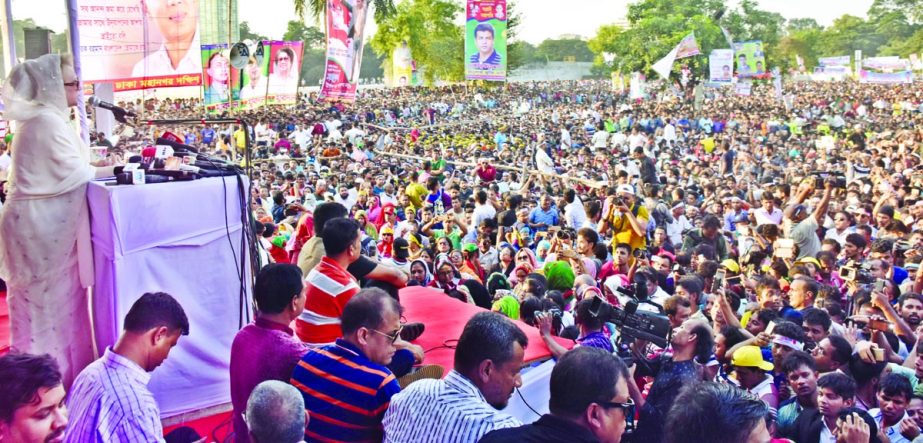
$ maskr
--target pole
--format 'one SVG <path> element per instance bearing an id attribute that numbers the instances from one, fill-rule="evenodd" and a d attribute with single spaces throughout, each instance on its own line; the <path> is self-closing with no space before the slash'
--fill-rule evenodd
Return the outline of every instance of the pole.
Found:
<path id="1" fill-rule="evenodd" d="M 68 27 L 71 46 L 71 51 L 73 55 L 74 67 L 78 81 L 81 77 L 81 70 L 80 43 L 79 30 L 77 26 L 77 9 L 76 0 L 67 0 L 67 5 L 68 19 L 69 23 Z M 87 119 L 86 105 L 84 104 L 83 89 L 81 86 L 77 91 L 77 105 L 80 128 L 80 136 L 84 143 L 88 145 L 90 143 L 89 130 Z"/>
<path id="2" fill-rule="evenodd" d="M 4 56 L 4 70 L 3 77 L 6 78 L 10 71 L 17 63 L 15 40 L 15 36 L 13 31 L 12 16 L 11 0 L 3 0 L 0 4 L 3 19 L 2 24 L 5 28 L 0 36 L 5 51 Z"/>

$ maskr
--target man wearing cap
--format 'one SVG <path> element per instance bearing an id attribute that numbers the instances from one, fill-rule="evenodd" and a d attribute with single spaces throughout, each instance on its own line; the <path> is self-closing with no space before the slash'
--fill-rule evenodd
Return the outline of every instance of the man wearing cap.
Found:
<path id="1" fill-rule="evenodd" d="M 626 184 L 622 184 L 617 187 L 617 195 L 607 197 L 606 202 L 605 217 L 600 221 L 598 232 L 604 236 L 611 227 L 613 234 L 613 244 L 622 243 L 627 243 L 634 249 L 646 247 L 646 232 L 649 219 L 648 211 L 644 206 L 637 203 L 633 186 Z"/>
<path id="2" fill-rule="evenodd" d="M 731 363 L 738 383 L 741 388 L 758 397 L 767 404 L 774 416 L 778 405 L 778 395 L 775 389 L 771 372 L 774 368 L 773 363 L 764 360 L 761 349 L 756 346 L 744 346 L 739 348 L 734 352 Z"/>
<path id="3" fill-rule="evenodd" d="M 666 230 L 667 234 L 673 245 L 681 245 L 682 243 L 684 233 L 694 228 L 685 215 L 685 204 L 681 201 L 672 206 L 672 222 L 667 223 Z"/>

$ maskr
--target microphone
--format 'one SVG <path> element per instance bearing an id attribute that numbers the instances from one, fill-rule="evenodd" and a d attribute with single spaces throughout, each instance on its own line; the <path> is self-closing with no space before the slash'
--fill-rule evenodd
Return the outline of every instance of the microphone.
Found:
<path id="1" fill-rule="evenodd" d="M 125 116 L 135 117 L 136 115 L 133 111 L 127 110 L 111 103 L 101 100 L 95 96 L 90 96 L 87 100 L 88 104 L 95 107 L 105 109 L 111 111 L 118 122 L 127 123 Z"/>

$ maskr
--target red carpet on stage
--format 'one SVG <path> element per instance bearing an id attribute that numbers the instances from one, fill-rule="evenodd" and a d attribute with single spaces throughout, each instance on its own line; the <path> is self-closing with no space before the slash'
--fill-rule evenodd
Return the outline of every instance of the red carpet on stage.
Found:
<path id="1" fill-rule="evenodd" d="M 441 291 L 430 288 L 416 286 L 400 289 L 400 300 L 407 322 L 421 322 L 425 324 L 425 329 L 422 335 L 412 342 L 424 348 L 425 353 L 424 364 L 438 364 L 446 368 L 446 373 L 454 367 L 455 344 L 468 320 L 477 313 L 485 310 L 476 306 L 462 302 L 447 296 Z M 551 354 L 541 338 L 538 330 L 520 321 L 515 322 L 526 334 L 529 342 L 525 352 L 524 360 L 526 363 L 550 358 Z M 568 340 L 558 339 L 559 343 L 569 349 L 575 344 Z"/>
<path id="2" fill-rule="evenodd" d="M 184 423 L 164 428 L 164 435 L 178 428 L 184 426 L 192 428 L 201 436 L 206 438 L 205 442 L 224 442 L 233 433 L 233 426 L 231 423 L 231 417 L 232 411 L 222 413 L 205 417 Z"/>

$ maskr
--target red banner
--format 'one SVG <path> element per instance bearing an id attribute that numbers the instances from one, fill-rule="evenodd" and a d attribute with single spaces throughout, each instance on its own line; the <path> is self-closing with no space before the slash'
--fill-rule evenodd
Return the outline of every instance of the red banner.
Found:
<path id="1" fill-rule="evenodd" d="M 328 0 L 326 14 L 327 44 L 326 65 L 320 95 L 323 100 L 353 102 L 355 98 L 362 56 L 365 23 L 368 9 L 368 0 Z"/>
<path id="2" fill-rule="evenodd" d="M 113 83 L 115 92 L 143 89 L 168 87 L 197 86 L 201 85 L 201 74 L 184 74 L 182 75 L 172 75 L 152 77 L 120 79 L 115 79 L 110 81 Z"/>

